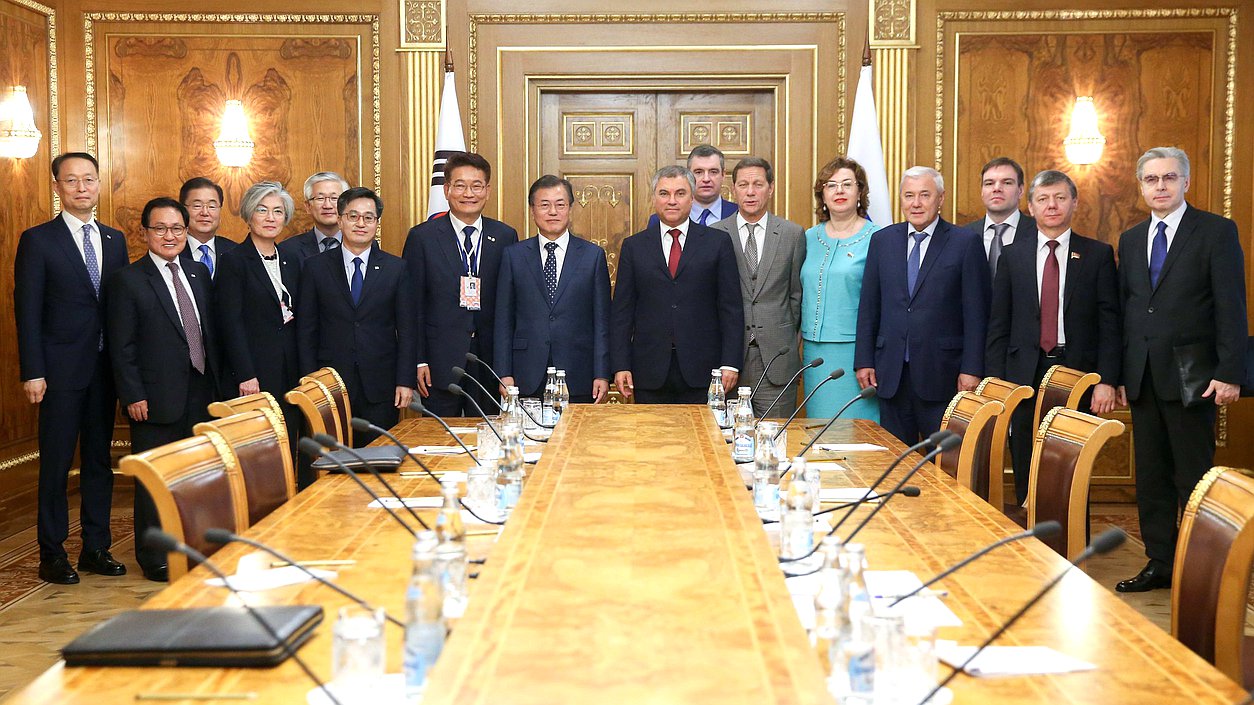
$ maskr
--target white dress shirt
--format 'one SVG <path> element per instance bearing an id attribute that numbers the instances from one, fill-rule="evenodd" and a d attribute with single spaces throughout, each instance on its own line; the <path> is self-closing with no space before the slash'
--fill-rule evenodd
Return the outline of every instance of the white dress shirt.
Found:
<path id="1" fill-rule="evenodd" d="M 921 231 L 915 231 L 913 225 L 907 223 L 907 263 L 915 244 L 914 232 L 924 232 L 928 235 L 917 245 L 920 249 L 919 256 L 920 267 L 926 257 L 927 250 L 939 221 L 939 216 Z"/>
<path id="2" fill-rule="evenodd" d="M 757 246 L 758 257 L 760 262 L 764 242 L 766 233 L 766 227 L 769 216 L 764 213 L 762 217 L 755 223 L 754 235 Z M 748 236 L 747 222 L 743 217 L 738 210 L 736 215 L 737 231 L 741 246 L 742 252 L 747 248 Z"/>
<path id="3" fill-rule="evenodd" d="M 1147 262 L 1152 261 L 1153 242 L 1157 232 L 1158 222 L 1165 222 L 1167 226 L 1165 232 L 1167 243 L 1168 252 L 1173 241 L 1183 215 L 1188 206 L 1187 202 L 1183 202 L 1177 209 L 1163 218 L 1159 218 L 1155 213 L 1151 215 L 1150 224 L 1146 246 Z"/>
<path id="4" fill-rule="evenodd" d="M 351 288 L 353 276 L 356 269 L 353 261 L 356 257 L 362 259 L 361 271 L 364 286 L 364 279 L 367 275 L 369 260 L 372 248 L 368 247 L 360 254 L 355 254 L 346 247 L 340 246 L 341 254 L 346 276 L 346 280 Z"/>
<path id="5" fill-rule="evenodd" d="M 483 220 L 481 216 L 472 223 L 464 223 L 454 216 L 450 212 L 448 216 L 455 232 L 457 247 L 460 253 L 467 255 L 467 259 L 476 259 L 468 256 L 474 253 L 480 253 L 481 249 L 480 245 L 483 231 Z M 465 228 L 474 226 L 474 230 L 471 236 L 472 249 L 469 254 L 464 250 Z M 479 262 L 476 260 L 475 275 L 477 276 Z M 481 256 L 477 259 L 481 260 Z"/>
<path id="6" fill-rule="evenodd" d="M 1069 259 L 1069 243 L 1072 230 L 1068 229 L 1056 238 L 1058 245 L 1055 252 L 1059 267 L 1057 339 L 1059 346 L 1065 346 L 1064 305 L 1064 295 Z M 1049 238 L 1038 231 L 1037 243 L 1036 274 L 1039 301 L 1041 294 L 1044 270 L 1047 258 L 1050 254 L 1048 244 Z"/>
<path id="7" fill-rule="evenodd" d="M 90 237 L 96 259 L 97 271 L 103 273 L 103 256 L 100 226 L 94 217 L 85 222 L 78 219 L 65 210 L 60 213 L 70 231 L 74 242 L 85 264 L 86 258 L 84 247 L 82 231 L 84 225 L 90 224 L 92 228 Z"/>
<path id="8" fill-rule="evenodd" d="M 318 247 L 319 252 L 324 252 L 328 249 L 324 245 L 325 240 L 335 240 L 340 247 L 343 243 L 342 231 L 337 231 L 332 235 L 327 235 L 321 231 L 315 226 L 313 229 Z"/>
<path id="9" fill-rule="evenodd" d="M 1002 243 L 1003 247 L 1008 246 L 1013 243 L 1018 224 L 1021 218 L 1021 213 L 1016 209 L 1002 222 L 1008 225 L 1002 238 Z M 996 224 L 987 214 L 984 223 L 983 237 L 985 256 L 989 255 L 995 231 L 994 227 Z"/>
<path id="10" fill-rule="evenodd" d="M 669 261 L 672 238 L 670 234 L 670 230 L 675 229 L 679 230 L 679 234 L 678 239 L 680 244 L 681 252 L 686 244 L 686 237 L 690 221 L 685 218 L 679 225 L 672 227 L 667 225 L 659 220 L 659 225 L 661 232 L 661 245 L 664 259 L 669 265 Z"/>
<path id="11" fill-rule="evenodd" d="M 555 240 L 550 240 L 543 236 L 538 234 L 536 238 L 540 255 L 540 259 L 542 271 L 545 263 L 549 255 L 545 245 L 550 242 L 557 242 L 557 247 L 553 253 L 556 260 L 556 273 L 555 282 L 560 282 L 560 278 L 563 266 L 565 254 L 567 253 L 570 241 L 570 235 L 568 230 Z"/>
<path id="12" fill-rule="evenodd" d="M 169 261 L 149 251 L 148 255 L 158 269 L 166 286 L 172 302 L 178 310 L 178 298 L 175 291 L 173 273 L 168 266 Z M 190 285 L 188 277 L 177 257 L 173 261 L 178 267 L 179 276 L 183 287 L 191 301 L 198 323 L 201 319 L 194 292 Z"/>

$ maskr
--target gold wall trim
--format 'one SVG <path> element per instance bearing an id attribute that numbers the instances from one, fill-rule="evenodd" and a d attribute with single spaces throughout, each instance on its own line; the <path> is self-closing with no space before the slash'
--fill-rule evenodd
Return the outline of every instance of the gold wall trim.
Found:
<path id="1" fill-rule="evenodd" d="M 890 196 L 890 210 L 895 222 L 901 220 L 900 203 L 894 196 L 902 173 L 912 164 L 912 110 L 911 61 L 916 50 L 908 47 L 890 47 L 873 50 L 873 86 Z"/>
<path id="2" fill-rule="evenodd" d="M 957 21 L 1041 21 L 1157 19 L 1201 19 L 1228 18 L 1225 84 L 1224 128 L 1224 152 L 1221 195 L 1222 215 L 1231 218 L 1235 119 L 1235 88 L 1238 12 L 1236 8 L 1221 7 L 1217 8 L 1185 8 L 1078 10 L 1073 9 L 1018 11 L 962 11 L 938 12 L 936 24 L 935 147 L 935 168 L 942 172 L 944 152 L 945 60 L 944 56 L 946 23 Z M 1065 29 L 1027 32 L 1037 34 L 1065 33 Z"/>
<path id="3" fill-rule="evenodd" d="M 86 82 L 85 89 L 86 115 L 86 151 L 96 155 L 99 139 L 99 128 L 97 119 L 94 26 L 95 22 L 153 22 L 201 24 L 205 23 L 282 25 L 287 24 L 334 24 L 369 25 L 371 29 L 370 40 L 371 44 L 368 58 L 359 52 L 358 60 L 371 73 L 371 87 L 369 111 L 359 105 L 363 119 L 368 116 L 372 123 L 372 143 L 369 153 L 373 163 L 375 192 L 383 196 L 382 175 L 381 82 L 380 16 L 371 14 L 244 14 L 176 13 L 87 12 L 83 20 Z"/>
<path id="4" fill-rule="evenodd" d="M 892 46 L 905 46 L 914 47 L 916 40 L 915 32 L 916 22 L 916 0 L 873 0 L 869 19 L 869 37 L 874 49 Z"/>
<path id="5" fill-rule="evenodd" d="M 445 29 L 447 25 L 446 12 L 446 2 L 442 0 L 399 0 L 400 25 L 401 35 L 398 51 L 418 51 L 443 50 L 446 45 Z"/>
<path id="6" fill-rule="evenodd" d="M 46 23 L 49 91 L 48 90 L 49 128 L 48 142 L 51 154 L 56 155 L 62 151 L 60 131 L 59 106 L 57 34 L 55 9 L 31 0 L 5 0 L 12 4 L 44 15 Z M 61 205 L 55 190 L 51 190 L 52 213 L 59 212 Z M 6 468 L 0 462 L 0 471 Z"/>
<path id="7" fill-rule="evenodd" d="M 410 86 L 410 95 L 405 106 L 410 149 L 408 159 L 409 163 L 403 172 L 409 175 L 408 212 L 408 223 L 422 223 L 427 218 L 436 134 L 442 94 L 444 73 L 442 53 L 428 51 L 424 52 L 409 52 L 407 57 Z"/>
<path id="8" fill-rule="evenodd" d="M 0 472 L 6 471 L 13 468 L 39 459 L 40 453 L 37 449 L 23 454 L 0 460 Z"/>

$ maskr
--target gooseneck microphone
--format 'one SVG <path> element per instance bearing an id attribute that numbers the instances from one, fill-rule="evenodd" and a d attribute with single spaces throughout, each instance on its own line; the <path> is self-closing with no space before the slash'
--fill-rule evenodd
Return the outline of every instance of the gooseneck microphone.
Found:
<path id="1" fill-rule="evenodd" d="M 310 438 L 306 437 L 299 440 L 298 449 L 315 459 L 324 455 L 355 481 L 359 486 L 385 509 L 391 517 L 416 539 L 416 532 L 407 524 L 350 468 L 332 454 L 325 453 L 323 444 Z"/>
<path id="2" fill-rule="evenodd" d="M 869 498 L 865 496 L 856 500 L 839 504 L 813 513 L 815 517 L 835 511 L 852 507 L 880 499 L 880 497 L 873 497 Z M 918 497 L 921 493 L 921 489 L 916 486 L 906 486 L 897 492 L 908 497 Z M 779 523 L 779 520 L 773 519 L 762 519 L 763 524 Z"/>
<path id="3" fill-rule="evenodd" d="M 362 418 L 354 417 L 349 421 L 352 428 L 360 432 L 375 432 L 380 434 L 406 453 L 433 481 L 440 485 L 440 480 L 418 455 L 414 453 L 393 434 L 389 430 L 381 428 Z M 491 521 L 483 518 L 472 509 L 459 497 L 459 505 L 482 523 L 497 525 L 505 525 L 503 521 Z"/>
<path id="4" fill-rule="evenodd" d="M 413 519 L 425 530 L 432 530 L 413 509 L 410 508 L 376 468 L 352 448 L 340 442 L 334 437 L 327 434 L 314 434 L 313 439 L 325 447 L 333 447 L 348 454 L 358 460 L 385 488 L 393 497 L 397 499 Z"/>
<path id="5" fill-rule="evenodd" d="M 265 544 L 221 528 L 210 528 L 204 532 L 205 541 L 224 545 L 234 542 L 242 543 L 258 549 L 296 568 L 315 581 L 328 587 L 359 605 L 365 609 L 373 612 L 376 608 L 360 597 L 340 586 L 318 575 L 305 566 L 275 549 Z M 405 624 L 383 611 L 384 617 L 398 627 L 404 628 Z"/>
<path id="6" fill-rule="evenodd" d="M 472 452 L 469 449 L 452 430 L 444 419 L 427 408 L 423 405 L 416 394 L 408 406 L 408 409 L 422 415 L 426 415 L 435 420 L 445 429 L 457 444 L 461 446 L 464 452 L 477 463 L 479 462 L 477 456 Z"/>
<path id="7" fill-rule="evenodd" d="M 999 547 L 1014 542 L 1031 537 L 1042 538 L 1049 538 L 1061 532 L 1061 525 L 1058 521 L 1048 520 L 1037 524 L 1029 530 L 1016 533 L 998 540 L 978 550 L 932 578 L 913 590 L 896 598 L 888 607 L 892 607 L 904 600 L 912 597 L 932 585 Z"/>
<path id="8" fill-rule="evenodd" d="M 758 419 L 759 421 L 766 418 L 773 409 L 788 391 L 790 386 L 794 382 L 803 374 L 806 369 L 816 368 L 824 363 L 824 359 L 820 357 L 813 360 L 800 368 L 784 386 L 781 391 Z"/>
<path id="9" fill-rule="evenodd" d="M 199 551 L 178 540 L 171 535 L 155 527 L 149 527 L 141 537 L 142 541 L 151 548 L 165 552 L 177 552 L 204 566 L 218 578 L 222 580 L 225 587 L 237 598 L 243 608 L 281 648 L 284 654 L 294 660 L 312 682 L 319 688 L 329 701 L 335 705 L 342 705 L 325 684 L 297 654 L 295 649 L 278 635 L 276 631 L 249 603 L 230 583 L 225 574 L 211 561 Z"/>
<path id="10" fill-rule="evenodd" d="M 503 412 L 504 410 L 500 403 L 496 400 L 495 395 L 488 391 L 477 379 L 472 376 L 463 368 L 459 366 L 454 366 L 451 370 L 458 380 L 464 378 L 468 378 L 485 394 L 487 399 L 497 408 L 498 412 Z"/>
<path id="11" fill-rule="evenodd" d="M 487 395 L 500 412 L 504 411 L 503 407 L 494 399 L 492 394 L 476 379 L 467 373 L 463 368 L 453 366 L 452 371 L 456 374 L 469 380 Z M 544 439 L 531 436 L 520 426 L 519 431 L 529 440 L 540 443 L 547 443 L 549 439 Z M 534 422 L 537 420 L 525 409 L 520 400 L 518 408 L 522 411 Z M 553 428 L 550 426 L 543 426 L 546 428 Z"/>
<path id="12" fill-rule="evenodd" d="M 502 379 L 488 363 L 484 361 L 475 354 L 468 352 L 465 358 L 472 363 L 477 363 L 484 367 L 498 382 L 503 387 L 507 386 Z M 525 407 L 521 407 L 523 412 L 535 423 L 542 428 L 549 429 L 555 428 L 555 425 L 551 425 L 543 424 L 540 420 L 535 418 Z M 488 396 L 493 397 L 489 392 Z M 479 388 L 483 388 L 481 384 Z"/>
<path id="13" fill-rule="evenodd" d="M 1083 552 L 1044 586 L 1027 602 L 974 650 L 970 656 L 966 659 L 921 699 L 920 704 L 928 703 L 936 694 L 969 666 L 981 652 L 1019 620 L 1024 614 L 1060 582 L 1071 569 L 1093 556 L 1108 553 L 1123 544 L 1127 537 L 1124 531 L 1116 527 L 1112 527 L 1096 537 Z"/>
<path id="14" fill-rule="evenodd" d="M 816 444 L 819 439 L 834 423 L 845 411 L 858 401 L 864 399 L 869 399 L 876 396 L 877 388 L 873 386 L 869 386 L 864 388 L 854 397 L 841 407 L 835 415 L 823 426 L 801 450 L 798 456 L 803 456 Z"/>
<path id="15" fill-rule="evenodd" d="M 891 492 L 887 493 L 888 498 L 909 481 L 923 466 L 942 453 L 961 445 L 962 437 L 956 433 L 944 431 L 947 435 L 938 442 L 936 447 L 928 453 L 905 474 Z M 850 541 L 873 519 L 875 515 L 887 505 L 888 499 L 875 506 L 872 510 L 850 533 L 845 540 Z"/>
<path id="16" fill-rule="evenodd" d="M 447 386 L 448 391 L 456 395 L 462 396 L 471 403 L 479 415 L 487 424 L 499 441 L 503 442 L 503 438 L 500 433 L 491 422 L 478 403 L 459 384 L 452 383 Z"/>
<path id="17" fill-rule="evenodd" d="M 788 353 L 791 347 L 787 346 L 782 346 L 778 351 L 766 365 L 759 379 L 752 389 L 750 397 L 751 402 L 756 395 L 756 392 L 760 389 L 765 380 L 770 369 L 777 360 Z"/>
<path id="18" fill-rule="evenodd" d="M 937 431 L 925 439 L 909 447 L 892 462 L 868 488 L 866 496 L 874 496 L 878 488 L 899 463 L 915 452 L 929 446 L 937 446 L 945 438 L 953 434 L 948 431 Z M 838 529 L 847 520 L 853 515 L 850 511 L 835 525 L 834 529 Z"/>
<path id="19" fill-rule="evenodd" d="M 830 372 L 828 376 L 819 383 L 814 388 L 803 400 L 788 418 L 780 427 L 774 438 L 778 438 L 808 402 L 826 383 L 841 378 L 845 373 L 844 368 L 836 368 Z"/>

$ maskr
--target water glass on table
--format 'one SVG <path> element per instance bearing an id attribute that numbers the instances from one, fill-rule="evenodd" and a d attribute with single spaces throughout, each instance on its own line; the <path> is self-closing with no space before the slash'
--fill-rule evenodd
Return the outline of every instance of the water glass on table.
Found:
<path id="1" fill-rule="evenodd" d="M 487 422 L 479 422 L 476 427 L 476 455 L 481 462 L 493 462 L 500 457 L 501 450 L 500 445 L 500 440 L 497 435 L 499 428 L 494 430 L 495 425 Z"/>
<path id="2" fill-rule="evenodd" d="M 338 692 L 349 693 L 366 692 L 378 685 L 385 674 L 386 660 L 386 642 L 384 636 L 384 613 L 382 609 L 368 610 L 356 604 L 340 608 L 337 620 L 333 628 L 332 659 L 332 680 Z"/>

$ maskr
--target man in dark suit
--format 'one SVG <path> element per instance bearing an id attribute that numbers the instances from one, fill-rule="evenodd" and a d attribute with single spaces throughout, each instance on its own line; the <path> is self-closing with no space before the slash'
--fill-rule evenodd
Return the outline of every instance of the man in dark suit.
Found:
<path id="1" fill-rule="evenodd" d="M 448 384 L 460 381 L 451 370 L 455 366 L 464 368 L 488 390 L 496 389 L 499 383 L 483 365 L 468 365 L 466 354 L 474 353 L 487 365 L 494 359 L 494 334 L 497 284 L 503 249 L 519 240 L 514 228 L 482 215 L 491 191 L 491 167 L 485 158 L 475 153 L 457 153 L 446 159 L 444 188 L 450 212 L 415 226 L 409 231 L 402 255 L 409 267 L 415 298 L 417 322 L 417 380 L 419 393 L 426 398 L 424 404 L 442 416 L 473 416 L 477 414 L 468 401 L 447 391 Z M 489 399 L 472 384 L 465 389 L 483 407 L 490 407 Z"/>
<path id="2" fill-rule="evenodd" d="M 709 144 L 701 144 L 692 149 L 686 161 L 687 168 L 693 173 L 695 186 L 691 208 L 691 219 L 701 225 L 710 226 L 719 221 L 732 216 L 738 211 L 738 204 L 724 199 L 721 194 L 726 175 L 724 154 L 717 148 Z M 648 227 L 652 228 L 658 224 L 657 213 L 649 216 Z"/>
<path id="3" fill-rule="evenodd" d="M 734 248 L 728 234 L 689 220 L 695 178 L 685 167 L 670 166 L 660 169 L 652 179 L 653 204 L 661 226 L 650 227 L 625 239 L 620 250 L 616 288 L 612 306 L 611 359 L 617 390 L 641 403 L 704 403 L 712 369 L 721 368 L 724 388 L 734 389 L 743 360 L 744 312 Z"/>
<path id="4" fill-rule="evenodd" d="M 1189 205 L 1184 198 L 1191 182 L 1188 156 L 1178 148 L 1161 147 L 1148 150 L 1137 162 L 1137 176 L 1152 217 L 1121 234 L 1119 245 L 1119 287 L 1124 315 L 1121 402 L 1131 401 L 1136 463 L 1136 496 L 1148 563 L 1139 574 L 1116 585 L 1118 592 L 1138 592 L 1171 586 L 1180 513 L 1195 486 L 1213 463 L 1216 407 L 1237 401 L 1244 378 L 1248 334 L 1243 254 L 1235 222 Z M 1193 374 L 1182 379 L 1181 365 L 1191 365 Z"/>
<path id="5" fill-rule="evenodd" d="M 1029 191 L 1029 206 L 1039 232 L 1032 237 L 1019 237 L 1003 251 L 994 281 L 986 356 L 986 374 L 1037 389 L 1046 371 L 1055 364 L 1098 373 L 1102 379 L 1092 392 L 1089 407 L 1094 414 L 1108 414 L 1115 406 L 1122 352 L 1119 331 L 1119 308 L 1116 267 L 1111 245 L 1073 233 L 1069 227 L 1078 202 L 1075 183 L 1061 171 L 1045 170 L 1036 175 Z M 1011 420 L 1010 439 L 1017 504 L 1026 502 L 1034 435 L 1034 406 L 1029 402 L 1020 405 Z"/>
<path id="6" fill-rule="evenodd" d="M 415 317 L 408 269 L 402 259 L 384 252 L 374 240 L 384 203 L 372 190 L 358 187 L 346 190 L 339 198 L 340 225 L 344 238 L 342 246 L 307 260 L 301 276 L 300 297 L 296 316 L 301 370 L 306 373 L 325 366 L 334 367 L 345 380 L 353 414 L 386 429 L 396 424 L 399 409 L 409 405 L 415 383 Z M 368 434 L 354 434 L 357 446 L 367 445 L 375 437 Z"/>
<path id="7" fill-rule="evenodd" d="M 212 279 L 216 279 L 216 271 L 219 258 L 238 244 L 234 241 L 217 234 L 221 221 L 221 209 L 224 197 L 221 187 L 206 177 L 194 177 L 183 184 L 180 190 L 179 200 L 191 215 L 186 246 L 180 254 L 184 262 L 195 260 L 206 266 Z"/>
<path id="8" fill-rule="evenodd" d="M 573 189 L 569 181 L 546 174 L 531 185 L 528 199 L 540 235 L 505 248 L 497 286 L 494 365 L 506 385 L 517 386 L 523 396 L 543 396 L 547 367 L 564 369 L 572 403 L 604 402 L 609 390 L 610 368 L 610 286 L 606 254 L 601 247 L 569 233 Z"/>
<path id="9" fill-rule="evenodd" d="M 79 576 L 69 561 L 63 545 L 68 535 L 67 481 L 77 446 L 80 454 L 81 523 L 83 544 L 78 569 L 105 575 L 124 575 L 125 567 L 111 557 L 110 515 L 113 483 L 110 455 L 116 399 L 104 338 L 104 297 L 110 275 L 127 264 L 126 236 L 93 218 L 100 187 L 96 158 L 84 153 L 65 153 L 52 161 L 52 177 L 64 210 L 52 220 L 22 232 L 14 261 L 14 301 L 22 384 L 29 403 L 39 404 L 39 466 L 37 535 L 40 552 L 39 579 L 65 585 L 79 582 Z"/>
<path id="10" fill-rule="evenodd" d="M 279 245 L 281 255 L 303 264 L 306 259 L 315 255 L 340 246 L 342 240 L 337 209 L 339 196 L 350 187 L 347 181 L 335 172 L 318 172 L 308 178 L 303 187 L 304 205 L 314 222 L 310 230 L 288 238 Z"/>
<path id="11" fill-rule="evenodd" d="M 900 188 L 902 209 L 908 222 L 895 224 L 872 235 L 862 284 L 855 348 L 855 366 L 860 387 L 877 386 L 883 427 L 908 445 L 938 430 L 946 405 L 958 391 L 974 390 L 983 376 L 990 287 L 988 265 L 978 236 L 939 218 L 944 198 L 944 179 L 932 168 L 917 166 L 905 171 Z"/>
<path id="12" fill-rule="evenodd" d="M 209 418 L 207 407 L 214 399 L 219 365 L 210 278 L 206 267 L 198 262 L 184 262 L 178 255 L 185 248 L 189 214 L 179 201 L 164 197 L 150 200 L 142 210 L 141 221 L 149 252 L 113 275 L 107 303 L 109 343 L 118 395 L 130 420 L 132 452 L 138 453 L 191 436 L 194 425 Z M 136 541 L 136 556 L 145 577 L 158 582 L 169 579 L 165 553 Z M 151 495 L 137 482 L 135 490 L 135 536 L 142 536 L 147 528 L 161 525 Z"/>
<path id="13" fill-rule="evenodd" d="M 968 223 L 964 227 L 972 232 L 982 236 L 985 254 L 989 264 L 990 279 L 995 275 L 998 261 L 1004 248 L 1022 239 L 1032 239 L 1037 228 L 1031 216 L 1020 212 L 1019 204 L 1023 194 L 1024 182 L 1024 170 L 1018 163 L 1008 157 L 996 157 L 983 166 L 981 173 L 981 197 L 987 212 L 985 218 Z"/>
<path id="14" fill-rule="evenodd" d="M 740 207 L 737 214 L 718 222 L 714 227 L 728 233 L 735 249 L 745 316 L 745 343 L 742 368 L 743 384 L 752 385 L 767 372 L 753 396 L 754 414 L 761 416 L 776 398 L 780 399 L 772 413 L 781 418 L 789 417 L 796 408 L 797 386 L 796 381 L 784 388 L 800 367 L 799 340 L 801 297 L 800 269 L 806 252 L 804 233 L 800 226 L 767 211 L 774 192 L 774 174 L 770 163 L 758 157 L 744 157 L 732 171 L 733 189 Z M 780 350 L 788 350 L 769 370 L 764 369 Z"/>

